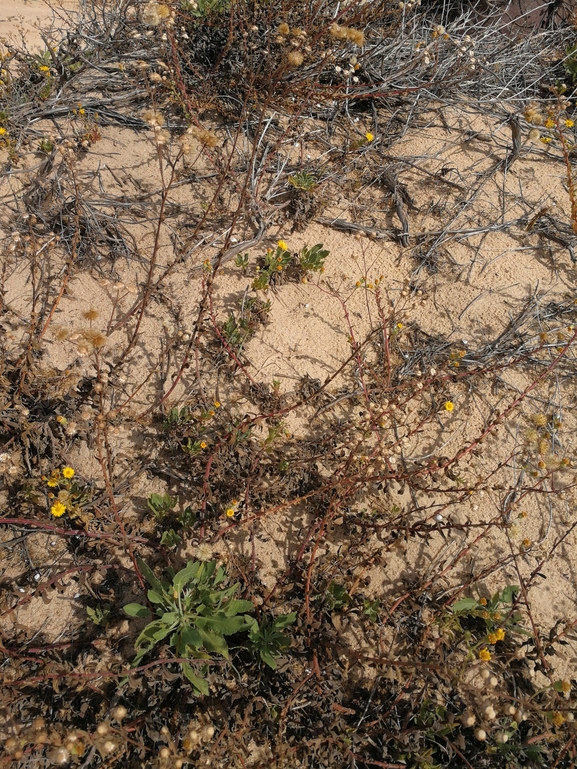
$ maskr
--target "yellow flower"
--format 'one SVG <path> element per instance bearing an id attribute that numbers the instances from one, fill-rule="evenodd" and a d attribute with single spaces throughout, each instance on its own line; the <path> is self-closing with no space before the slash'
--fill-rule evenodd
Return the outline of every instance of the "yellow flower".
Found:
<path id="1" fill-rule="evenodd" d="M 555 122 L 553 119 L 549 118 L 545 121 L 544 126 L 549 129 L 554 127 L 555 126 Z"/>
<path id="2" fill-rule="evenodd" d="M 486 606 L 487 604 L 487 599 L 484 597 L 483 597 L 479 599 L 479 604 L 483 606 Z"/>
<path id="3" fill-rule="evenodd" d="M 278 248 L 279 248 L 284 251 L 289 251 L 288 246 L 285 241 L 281 240 L 280 239 L 277 243 Z"/>
<path id="4" fill-rule="evenodd" d="M 527 538 L 523 540 L 522 544 L 525 549 L 527 549 L 531 547 L 532 545 L 532 541 L 529 539 Z"/>
<path id="5" fill-rule="evenodd" d="M 396 328 L 400 330 L 403 328 L 403 324 L 399 322 L 399 323 L 396 324 Z"/>
<path id="6" fill-rule="evenodd" d="M 370 143 L 371 142 L 374 140 L 374 136 L 371 132 L 367 132 L 365 135 L 366 140 Z"/>
<path id="7" fill-rule="evenodd" d="M 71 479 L 74 477 L 75 473 L 74 469 L 69 466 L 67 466 L 63 468 L 62 473 L 63 477 L 67 479 Z"/>
<path id="8" fill-rule="evenodd" d="M 53 516 L 58 517 L 60 517 L 64 514 L 66 510 L 66 506 L 60 502 L 57 501 L 51 508 L 51 512 Z"/>
<path id="9" fill-rule="evenodd" d="M 488 643 L 495 645 L 494 644 L 499 640 L 496 633 L 490 633 L 488 636 Z"/>
<path id="10" fill-rule="evenodd" d="M 504 640 L 505 636 L 505 632 L 503 628 L 498 628 L 495 634 L 497 636 L 497 640 L 500 641 Z"/>
<path id="11" fill-rule="evenodd" d="M 558 711 L 554 711 L 552 719 L 553 724 L 556 726 L 561 726 L 565 721 L 565 719 L 562 714 Z"/>
<path id="12" fill-rule="evenodd" d="M 203 440 L 200 444 L 200 448 L 202 449 L 206 449 L 207 447 L 207 443 L 204 441 Z"/>
<path id="13" fill-rule="evenodd" d="M 0 127 L 0 136 L 2 136 L 6 134 L 7 133 L 7 129 L 3 127 Z"/>
<path id="14" fill-rule="evenodd" d="M 51 487 L 52 488 L 57 486 L 58 485 L 57 481 L 53 478 L 52 478 L 47 481 L 47 486 Z"/>
<path id="15" fill-rule="evenodd" d="M 491 660 L 491 654 L 487 648 L 482 648 L 484 649 L 481 649 L 478 656 L 482 661 L 486 661 L 486 662 Z"/>
<path id="16" fill-rule="evenodd" d="M 541 137 L 540 140 L 542 143 L 547 144 L 551 142 L 552 141 L 551 137 Z"/>
<path id="17" fill-rule="evenodd" d="M 218 409 L 219 407 L 220 409 L 221 405 L 219 401 L 214 401 L 214 407 Z"/>
<path id="18" fill-rule="evenodd" d="M 570 119 L 566 119 L 564 122 L 564 124 L 567 128 L 571 128 L 575 125 L 574 120 Z"/>
<path id="19" fill-rule="evenodd" d="M 82 107 L 81 106 L 78 110 L 78 114 L 83 115 L 85 114 L 85 109 Z"/>
<path id="20" fill-rule="evenodd" d="M 42 72 L 48 72 L 50 71 L 50 67 L 46 65 L 43 65 L 39 67 L 39 70 Z"/>
<path id="21" fill-rule="evenodd" d="M 452 412 L 454 409 L 454 403 L 451 401 L 446 401 L 444 404 L 444 409 L 449 412 Z"/>
<path id="22" fill-rule="evenodd" d="M 235 510 L 232 508 L 228 508 L 225 512 L 226 516 L 229 517 L 234 517 L 235 513 Z"/>

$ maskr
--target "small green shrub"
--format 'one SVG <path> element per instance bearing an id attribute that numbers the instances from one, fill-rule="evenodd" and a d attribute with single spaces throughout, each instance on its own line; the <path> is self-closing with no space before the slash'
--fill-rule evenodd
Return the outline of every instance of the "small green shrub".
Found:
<path id="1" fill-rule="evenodd" d="M 211 660 L 213 652 L 229 660 L 229 652 L 226 638 L 247 630 L 253 648 L 259 651 L 262 660 L 271 668 L 276 668 L 275 658 L 290 644 L 280 631 L 295 620 L 295 615 L 281 615 L 270 624 L 259 627 L 258 622 L 247 614 L 254 609 L 252 602 L 235 598 L 239 588 L 239 582 L 225 588 L 226 570 L 214 560 L 209 562 L 189 561 L 183 569 L 175 574 L 170 570 L 171 581 L 160 581 L 140 558 L 137 564 L 150 587 L 147 594 L 148 600 L 157 607 L 154 614 L 146 607 L 137 603 L 126 604 L 123 608 L 128 617 L 156 617 L 144 628 L 135 641 L 136 656 L 131 667 L 137 666 L 145 655 L 166 638 L 178 657 L 201 660 Z M 208 685 L 203 676 L 207 670 L 206 663 L 195 669 L 188 662 L 182 662 L 182 672 L 198 693 L 208 694 Z"/>

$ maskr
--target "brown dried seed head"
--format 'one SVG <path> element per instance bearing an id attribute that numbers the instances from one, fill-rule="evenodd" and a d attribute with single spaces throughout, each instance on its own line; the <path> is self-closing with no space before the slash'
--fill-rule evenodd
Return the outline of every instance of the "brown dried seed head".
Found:
<path id="1" fill-rule="evenodd" d="M 303 62 L 304 58 L 303 54 L 299 51 L 294 50 L 290 52 L 287 56 L 287 60 L 288 64 L 292 67 L 296 67 L 300 66 Z"/>
<path id="2" fill-rule="evenodd" d="M 207 147 L 212 148 L 216 147 L 219 142 L 218 137 L 212 132 L 196 126 L 192 126 L 188 129 L 188 133 L 198 140 L 202 144 Z"/>
<path id="3" fill-rule="evenodd" d="M 290 29 L 288 24 L 284 22 L 279 25 L 277 32 L 281 35 L 287 36 L 290 32 Z"/>
<path id="4" fill-rule="evenodd" d="M 106 336 L 100 331 L 96 329 L 88 329 L 82 332 L 83 339 L 95 348 L 103 347 L 106 343 Z"/>
<path id="5" fill-rule="evenodd" d="M 86 319 L 91 321 L 97 319 L 99 316 L 99 311 L 93 308 L 91 308 L 81 314 Z"/>
<path id="6" fill-rule="evenodd" d="M 62 341 L 68 338 L 70 331 L 68 328 L 63 325 L 59 324 L 54 324 L 52 327 L 52 332 L 56 340 Z"/>

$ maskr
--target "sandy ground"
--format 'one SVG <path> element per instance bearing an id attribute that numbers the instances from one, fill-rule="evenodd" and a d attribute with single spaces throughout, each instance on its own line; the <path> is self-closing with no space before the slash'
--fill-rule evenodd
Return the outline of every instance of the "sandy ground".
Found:
<path id="1" fill-rule="evenodd" d="M 73 9 L 77 4 L 72 0 L 62 0 L 49 5 L 39 0 L 4 0 L 0 5 L 0 38 L 20 43 L 22 39 L 30 50 L 42 49 L 45 45 L 40 32 L 41 27 L 55 18 L 60 22 L 56 26 L 66 26 L 66 10 Z"/>
<path id="2" fill-rule="evenodd" d="M 563 168 L 547 147 L 524 136 L 522 155 L 506 173 L 494 164 L 505 156 L 510 133 L 505 123 L 447 109 L 441 121 L 431 118 L 429 126 L 411 130 L 389 151 L 401 158 L 418 158 L 424 173 L 405 165 L 401 178 L 412 199 L 411 234 L 437 233 L 449 222 L 469 235 L 449 240 L 424 239 L 420 247 L 403 248 L 398 241 L 343 232 L 316 219 L 296 234 L 275 226 L 259 248 L 248 250 L 251 263 L 280 237 L 295 251 L 320 242 L 331 252 L 323 276 L 310 282 L 280 285 L 266 295 L 272 305 L 269 320 L 246 345 L 242 355 L 254 384 L 278 383 L 282 393 L 295 394 L 304 378 L 325 381 L 351 352 L 351 338 L 361 340 L 378 324 L 379 312 L 371 285 L 382 275 L 388 305 L 399 333 L 444 337 L 452 350 L 477 351 L 504 332 L 513 316 L 537 293 L 549 302 L 560 302 L 574 291 L 577 271 L 566 249 L 553 242 L 544 243 L 526 229 L 474 232 L 487 223 L 530 219 L 545 207 L 558 219 L 568 219 L 568 199 Z M 432 528 L 424 539 L 399 539 L 384 545 L 378 532 L 367 540 L 362 574 L 364 595 L 393 607 L 412 582 L 430 580 L 450 593 L 478 574 L 486 595 L 538 570 L 544 577 L 531 591 L 532 616 L 546 633 L 560 620 L 572 623 L 577 615 L 577 539 L 572 529 L 577 517 L 573 498 L 550 503 L 536 496 L 516 508 L 514 526 L 492 530 L 481 540 L 476 533 L 504 509 L 507 490 L 523 478 L 519 468 L 508 463 L 500 473 L 475 490 L 467 501 L 447 507 L 440 519 L 413 509 L 410 492 L 399 485 L 357 503 L 372 505 L 380 515 L 397 509 L 413 522 L 421 515 Z M 185 405 L 198 384 L 234 414 L 253 407 L 224 376 L 211 374 L 211 351 L 200 350 L 195 365 L 171 390 L 176 361 L 158 364 L 177 327 L 191 332 L 202 284 L 197 267 L 218 252 L 223 234 L 215 229 L 213 242 L 161 281 L 142 323 L 141 340 L 130 357 L 129 373 L 104 385 L 108 406 L 121 413 L 111 432 L 117 475 L 131 484 L 127 518 L 146 518 L 145 499 L 152 493 L 174 492 L 176 482 L 131 471 L 136 458 L 150 466 L 159 459 L 156 438 L 148 435 L 141 418 L 162 392 L 172 391 L 165 407 Z M 82 353 L 76 340 L 86 327 L 85 309 L 97 307 L 97 327 L 108 330 L 102 356 L 115 362 L 128 339 L 127 328 L 114 328 L 120 313 L 129 312 L 146 279 L 147 260 L 118 259 L 109 274 L 99 265 L 78 270 L 64 292 L 42 346 L 44 371 L 66 377 L 70 387 L 97 380 L 93 358 Z M 395 462 L 407 459 L 420 462 L 453 449 L 464 435 L 476 436 L 483 427 L 483 407 L 500 408 L 531 383 L 522 373 L 507 370 L 500 381 L 501 390 L 486 390 L 474 397 L 453 382 L 442 396 L 455 404 L 454 414 L 441 414 L 429 431 L 413 431 L 415 414 L 401 408 L 383 427 L 383 455 L 369 460 Z M 105 127 L 74 168 L 85 195 L 131 196 L 159 190 L 158 158 L 150 133 Z M 257 562 L 260 580 L 272 589 L 300 545 L 299 528 L 310 522 L 299 509 L 270 514 L 258 526 L 242 522 L 214 551 L 233 551 Z M 540 410 L 564 415 L 561 449 L 574 463 L 575 401 L 570 384 L 561 381 L 555 391 L 536 391 L 492 444 L 488 454 L 473 458 L 463 470 L 469 479 L 486 477 L 497 460 L 501 462 Z M 10 614 L 6 631 L 33 627 L 49 643 L 56 643 L 86 618 L 76 602 L 80 594 L 74 582 L 63 582 L 49 594 L 35 595 L 34 586 L 16 587 L 16 596 L 29 598 Z M 389 196 L 371 184 L 359 183 L 356 199 L 335 193 L 322 216 L 328 219 L 360 220 L 376 229 L 399 227 Z M 30 49 L 43 46 L 36 24 L 54 13 L 41 3 L 4 0 L 0 13 L 0 36 L 22 35 Z M 253 281 L 231 262 L 216 277 L 213 310 L 220 323 L 237 310 Z M 28 262 L 7 263 L 3 297 L 14 319 L 27 318 L 33 292 Z M 94 444 L 85 439 L 69 443 L 65 458 L 87 482 L 99 483 L 101 472 Z M 53 564 L 67 565 L 60 541 L 38 534 L 28 555 L 41 579 L 50 577 Z M 317 553 L 323 564 L 338 564 L 348 523 L 340 517 Z M 313 410 L 285 419 L 289 433 L 307 441 L 324 422 Z M 174 189 L 169 202 L 184 209 L 188 218 L 200 215 L 202 190 L 192 185 Z M 127 228 L 143 255 L 148 255 L 155 235 L 151 224 L 133 221 Z M 559 677 L 573 678 L 577 642 L 571 638 L 565 652 L 551 661 Z M 39 161 L 33 150 L 7 184 L 16 197 L 27 184 L 25 171 Z M 156 278 L 170 261 L 175 240 L 172 232 L 163 231 Z M 94 430 L 95 407 L 83 414 L 82 429 Z M 338 377 L 328 391 L 337 400 L 346 382 Z M 184 542 L 180 555 L 193 557 L 199 542 Z M 16 319 L 8 331 L 17 346 L 23 336 Z M 51 267 L 57 293 L 63 261 Z M 429 248 L 433 267 L 427 270 L 418 259 Z M 162 383 L 148 376 L 158 366 L 164 371 Z M 399 442 L 390 437 L 393 424 L 402 428 Z M 22 466 L 22 457 L 11 456 L 14 466 Z M 356 644 L 352 626 L 348 643 Z M 470 128 L 474 138 L 462 139 Z M 417 376 L 432 376 L 430 368 Z"/>

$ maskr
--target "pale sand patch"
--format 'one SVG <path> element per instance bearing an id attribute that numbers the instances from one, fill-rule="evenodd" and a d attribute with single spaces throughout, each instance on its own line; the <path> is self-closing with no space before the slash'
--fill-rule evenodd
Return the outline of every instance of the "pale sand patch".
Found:
<path id="1" fill-rule="evenodd" d="M 76 0 L 58 0 L 49 4 L 40 0 L 3 0 L 0 7 L 0 40 L 4 39 L 8 42 L 19 43 L 23 40 L 30 51 L 42 50 L 45 46 L 40 30 L 54 22 L 56 27 L 66 26 L 66 12 L 78 6 Z"/>

